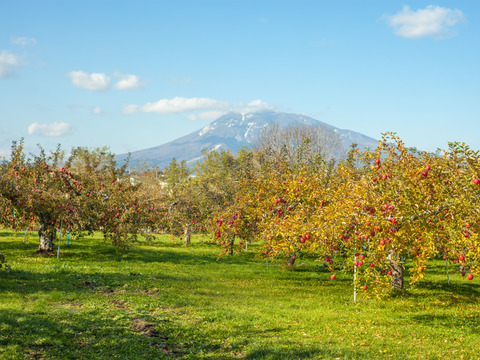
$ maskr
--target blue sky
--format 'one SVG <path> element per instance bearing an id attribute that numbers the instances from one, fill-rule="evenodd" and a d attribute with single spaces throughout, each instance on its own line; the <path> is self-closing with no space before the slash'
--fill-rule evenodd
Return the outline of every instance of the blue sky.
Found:
<path id="1" fill-rule="evenodd" d="M 67 150 L 73 146 L 108 147 L 115 153 L 139 150 L 159 145 L 199 129 L 227 111 L 253 111 L 265 108 L 305 114 L 340 128 L 354 130 L 375 138 L 388 131 L 396 132 L 408 145 L 427 150 L 446 148 L 449 141 L 462 141 L 480 150 L 480 2 L 474 1 L 320 1 L 244 1 L 223 0 L 167 1 L 139 0 L 29 1 L 3 1 L 0 5 L 0 155 L 7 155 L 12 142 L 23 137 L 28 150 L 34 151 L 37 143 L 50 150 L 59 143 Z"/>

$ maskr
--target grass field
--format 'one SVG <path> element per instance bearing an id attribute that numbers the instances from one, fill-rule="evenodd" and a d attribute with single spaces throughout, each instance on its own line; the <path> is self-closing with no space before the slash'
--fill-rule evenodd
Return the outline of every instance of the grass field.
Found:
<path id="1" fill-rule="evenodd" d="M 194 237 L 192 245 L 187 248 L 165 236 L 150 244 L 134 245 L 124 253 L 105 243 L 98 237 L 76 240 L 63 247 L 60 259 L 35 254 L 37 244 L 33 233 L 26 244 L 22 244 L 23 236 L 0 230 L 0 252 L 5 253 L 11 272 L 0 271 L 0 359 L 11 359 L 283 359 L 480 359 L 480 287 L 478 277 L 469 282 L 457 273 L 451 275 L 451 283 L 448 287 L 442 261 L 428 268 L 428 278 L 402 295 L 378 300 L 360 297 L 353 303 L 351 274 L 338 275 L 334 282 L 318 263 L 306 258 L 298 259 L 297 271 L 285 270 L 280 262 L 270 263 L 267 271 L 266 262 L 256 259 L 253 252 L 217 259 L 220 249 L 216 246 L 202 243 L 202 237 Z"/>

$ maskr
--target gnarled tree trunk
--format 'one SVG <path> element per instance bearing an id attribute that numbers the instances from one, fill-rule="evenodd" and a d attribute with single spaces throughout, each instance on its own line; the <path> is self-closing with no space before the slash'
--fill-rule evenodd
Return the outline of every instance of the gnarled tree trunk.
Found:
<path id="1" fill-rule="evenodd" d="M 191 232 L 191 228 L 190 224 L 186 224 L 184 231 L 184 245 L 188 246 L 190 244 Z"/>
<path id="2" fill-rule="evenodd" d="M 388 265 L 389 269 L 392 273 L 391 278 L 391 288 L 398 290 L 403 289 L 404 283 L 404 269 L 399 257 L 393 250 L 390 250 L 388 257 L 389 264 Z"/>
<path id="3" fill-rule="evenodd" d="M 42 253 L 48 253 L 53 251 L 53 242 L 56 237 L 56 231 L 55 227 L 49 224 L 48 220 L 42 218 L 41 220 L 40 228 L 38 232 L 39 238 L 39 247 L 37 252 Z"/>
<path id="4" fill-rule="evenodd" d="M 234 247 L 235 235 L 234 235 L 230 242 L 228 251 L 228 255 L 233 255 Z"/>

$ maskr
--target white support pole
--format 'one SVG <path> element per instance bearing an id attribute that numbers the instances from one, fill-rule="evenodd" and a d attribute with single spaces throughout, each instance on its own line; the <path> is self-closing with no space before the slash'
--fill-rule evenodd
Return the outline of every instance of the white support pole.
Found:
<path id="1" fill-rule="evenodd" d="M 356 302 L 356 285 L 357 269 L 357 265 L 356 267 L 354 263 L 354 302 Z M 357 261 L 357 257 L 355 255 L 355 261 Z"/>
<path id="2" fill-rule="evenodd" d="M 29 231 L 30 227 L 28 227 L 25 234 L 23 241 L 23 244 L 25 244 L 27 235 Z"/>
<path id="3" fill-rule="evenodd" d="M 356 286 L 357 270 L 357 265 L 356 267 L 354 263 L 354 304 L 356 301 Z M 357 251 L 356 244 L 356 239 L 355 242 L 355 251 Z M 355 262 L 357 261 L 357 257 L 355 254 Z"/>

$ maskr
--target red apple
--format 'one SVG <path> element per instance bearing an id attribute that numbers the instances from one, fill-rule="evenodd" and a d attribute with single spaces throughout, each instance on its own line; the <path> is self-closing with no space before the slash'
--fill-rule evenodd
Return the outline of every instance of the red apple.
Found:
<path id="1" fill-rule="evenodd" d="M 367 287 L 369 286 L 365 285 L 363 286 L 364 290 L 367 290 L 369 288 Z"/>
<path id="2" fill-rule="evenodd" d="M 480 183 L 480 179 L 476 178 L 473 180 L 473 182 L 475 185 L 479 185 Z"/>
<path id="3" fill-rule="evenodd" d="M 382 246 L 385 245 L 385 241 L 384 240 L 380 240 L 379 244 Z"/>
<path id="4" fill-rule="evenodd" d="M 458 258 L 459 260 L 460 261 L 464 261 L 465 259 L 465 257 L 462 253 L 461 256 L 460 254 Z"/>
<path id="5" fill-rule="evenodd" d="M 470 273 L 469 275 L 468 273 L 467 279 L 469 280 L 473 280 L 474 276 L 474 275 Z"/>
<path id="6" fill-rule="evenodd" d="M 335 280 L 335 276 L 333 273 L 330 277 L 331 280 Z"/>

